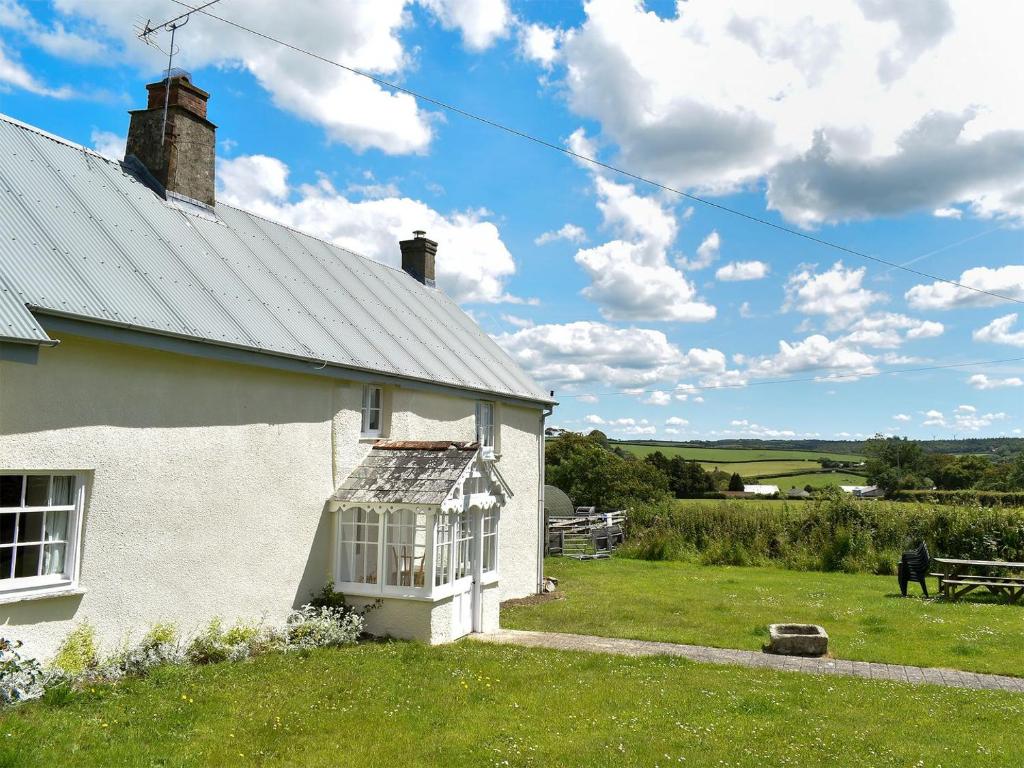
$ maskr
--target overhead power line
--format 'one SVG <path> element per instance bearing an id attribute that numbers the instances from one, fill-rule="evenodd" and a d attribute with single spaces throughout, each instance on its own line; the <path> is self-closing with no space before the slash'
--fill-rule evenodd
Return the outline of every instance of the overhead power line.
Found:
<path id="1" fill-rule="evenodd" d="M 379 77 L 354 67 L 344 64 L 211 12 L 204 6 L 193 6 L 181 0 L 172 0 L 172 2 L 235 28 L 319 61 L 373 81 L 379 85 L 408 95 L 442 109 L 561 153 L 572 158 L 671 193 L 694 202 L 856 257 L 881 264 L 925 278 L 1004 301 L 1024 304 L 1024 300 L 965 284 L 875 256 L 793 228 L 672 187 L 638 174 L 574 151 L 561 145 Z"/>
<path id="2" fill-rule="evenodd" d="M 825 376 L 796 377 L 748 381 L 743 383 L 706 385 L 689 385 L 664 388 L 642 388 L 604 392 L 593 392 L 566 394 L 560 394 L 559 399 L 598 396 L 636 395 L 655 393 L 669 393 L 678 391 L 685 394 L 698 391 L 729 389 L 740 389 L 752 386 L 815 382 L 819 383 L 876 377 L 886 375 L 913 373 L 1018 362 L 1024 362 L 1024 356 L 994 360 L 953 363 L 912 368 L 894 369 L 866 372 L 852 372 L 844 374 L 832 374 Z"/>

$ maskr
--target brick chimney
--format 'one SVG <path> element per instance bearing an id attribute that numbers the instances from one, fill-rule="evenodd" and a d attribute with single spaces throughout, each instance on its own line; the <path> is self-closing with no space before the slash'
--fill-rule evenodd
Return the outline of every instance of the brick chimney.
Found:
<path id="1" fill-rule="evenodd" d="M 400 241 L 400 247 L 402 255 L 402 269 L 421 283 L 433 287 L 435 283 L 435 257 L 438 247 L 438 243 L 425 237 L 425 232 L 421 230 L 415 230 L 413 239 Z"/>
<path id="2" fill-rule="evenodd" d="M 190 75 L 180 70 L 172 70 L 169 78 L 147 85 L 148 101 L 146 109 L 132 111 L 126 149 L 126 160 L 133 155 L 167 191 L 211 206 L 215 205 L 215 125 L 206 118 L 209 94 L 192 84 Z M 165 138 L 161 141 L 165 99 L 167 104 L 167 118 Z"/>

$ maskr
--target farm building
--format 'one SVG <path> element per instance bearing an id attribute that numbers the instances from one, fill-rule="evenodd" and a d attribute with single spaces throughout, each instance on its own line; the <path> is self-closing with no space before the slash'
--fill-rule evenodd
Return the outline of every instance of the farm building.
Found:
<path id="1" fill-rule="evenodd" d="M 778 494 L 781 491 L 777 485 L 755 484 L 745 484 L 742 491 L 747 494 L 766 496 L 770 496 Z"/>
<path id="2" fill-rule="evenodd" d="M 877 486 L 871 485 L 840 485 L 840 489 L 845 492 L 859 498 L 880 498 L 884 497 L 884 491 Z"/>
<path id="3" fill-rule="evenodd" d="M 10 118 L 0 117 L 0 205 L 6 233 L 0 242 L 0 620 L 3 636 L 24 641 L 29 655 L 48 656 L 76 623 L 88 621 L 107 645 L 164 620 L 191 632 L 212 618 L 278 621 L 329 581 L 355 601 L 383 600 L 367 619 L 373 632 L 437 643 L 497 626 L 500 601 L 537 592 L 541 577 L 544 421 L 553 402 L 434 282 L 438 245 L 420 233 L 397 244 L 403 269 L 392 268 L 215 200 L 215 128 L 206 115 L 208 95 L 182 74 L 148 86 L 149 106 L 131 113 L 127 157 L 121 164 Z M 169 100 L 166 142 L 161 131 L 165 96 Z"/>

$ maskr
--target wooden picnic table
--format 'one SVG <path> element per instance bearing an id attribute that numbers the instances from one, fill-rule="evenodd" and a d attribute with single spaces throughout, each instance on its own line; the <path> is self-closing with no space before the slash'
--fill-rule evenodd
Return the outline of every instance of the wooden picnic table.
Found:
<path id="1" fill-rule="evenodd" d="M 1024 563 L 1017 562 L 947 558 L 934 558 L 932 562 L 939 566 L 940 572 L 929 574 L 938 578 L 939 591 L 947 598 L 954 600 L 978 588 L 986 588 L 993 594 L 1004 596 L 1012 603 L 1018 603 L 1024 594 Z"/>

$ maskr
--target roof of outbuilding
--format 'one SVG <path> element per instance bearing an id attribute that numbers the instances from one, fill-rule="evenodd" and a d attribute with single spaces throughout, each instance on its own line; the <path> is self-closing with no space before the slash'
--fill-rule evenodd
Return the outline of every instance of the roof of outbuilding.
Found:
<path id="1" fill-rule="evenodd" d="M 0 339 L 39 343 L 49 340 L 31 313 L 50 314 L 336 366 L 546 403 L 551 398 L 471 319 L 442 291 L 425 286 L 402 271 L 220 202 L 211 216 L 196 215 L 153 192 L 120 164 L 0 114 L 0 221 L 5 222 L 0 244 Z"/>
<path id="2" fill-rule="evenodd" d="M 399 442 L 379 441 L 360 465 L 355 468 L 334 494 L 334 501 L 349 503 L 398 503 L 424 505 L 439 505 L 446 499 L 456 483 L 477 454 L 477 443 L 403 441 Z"/>

